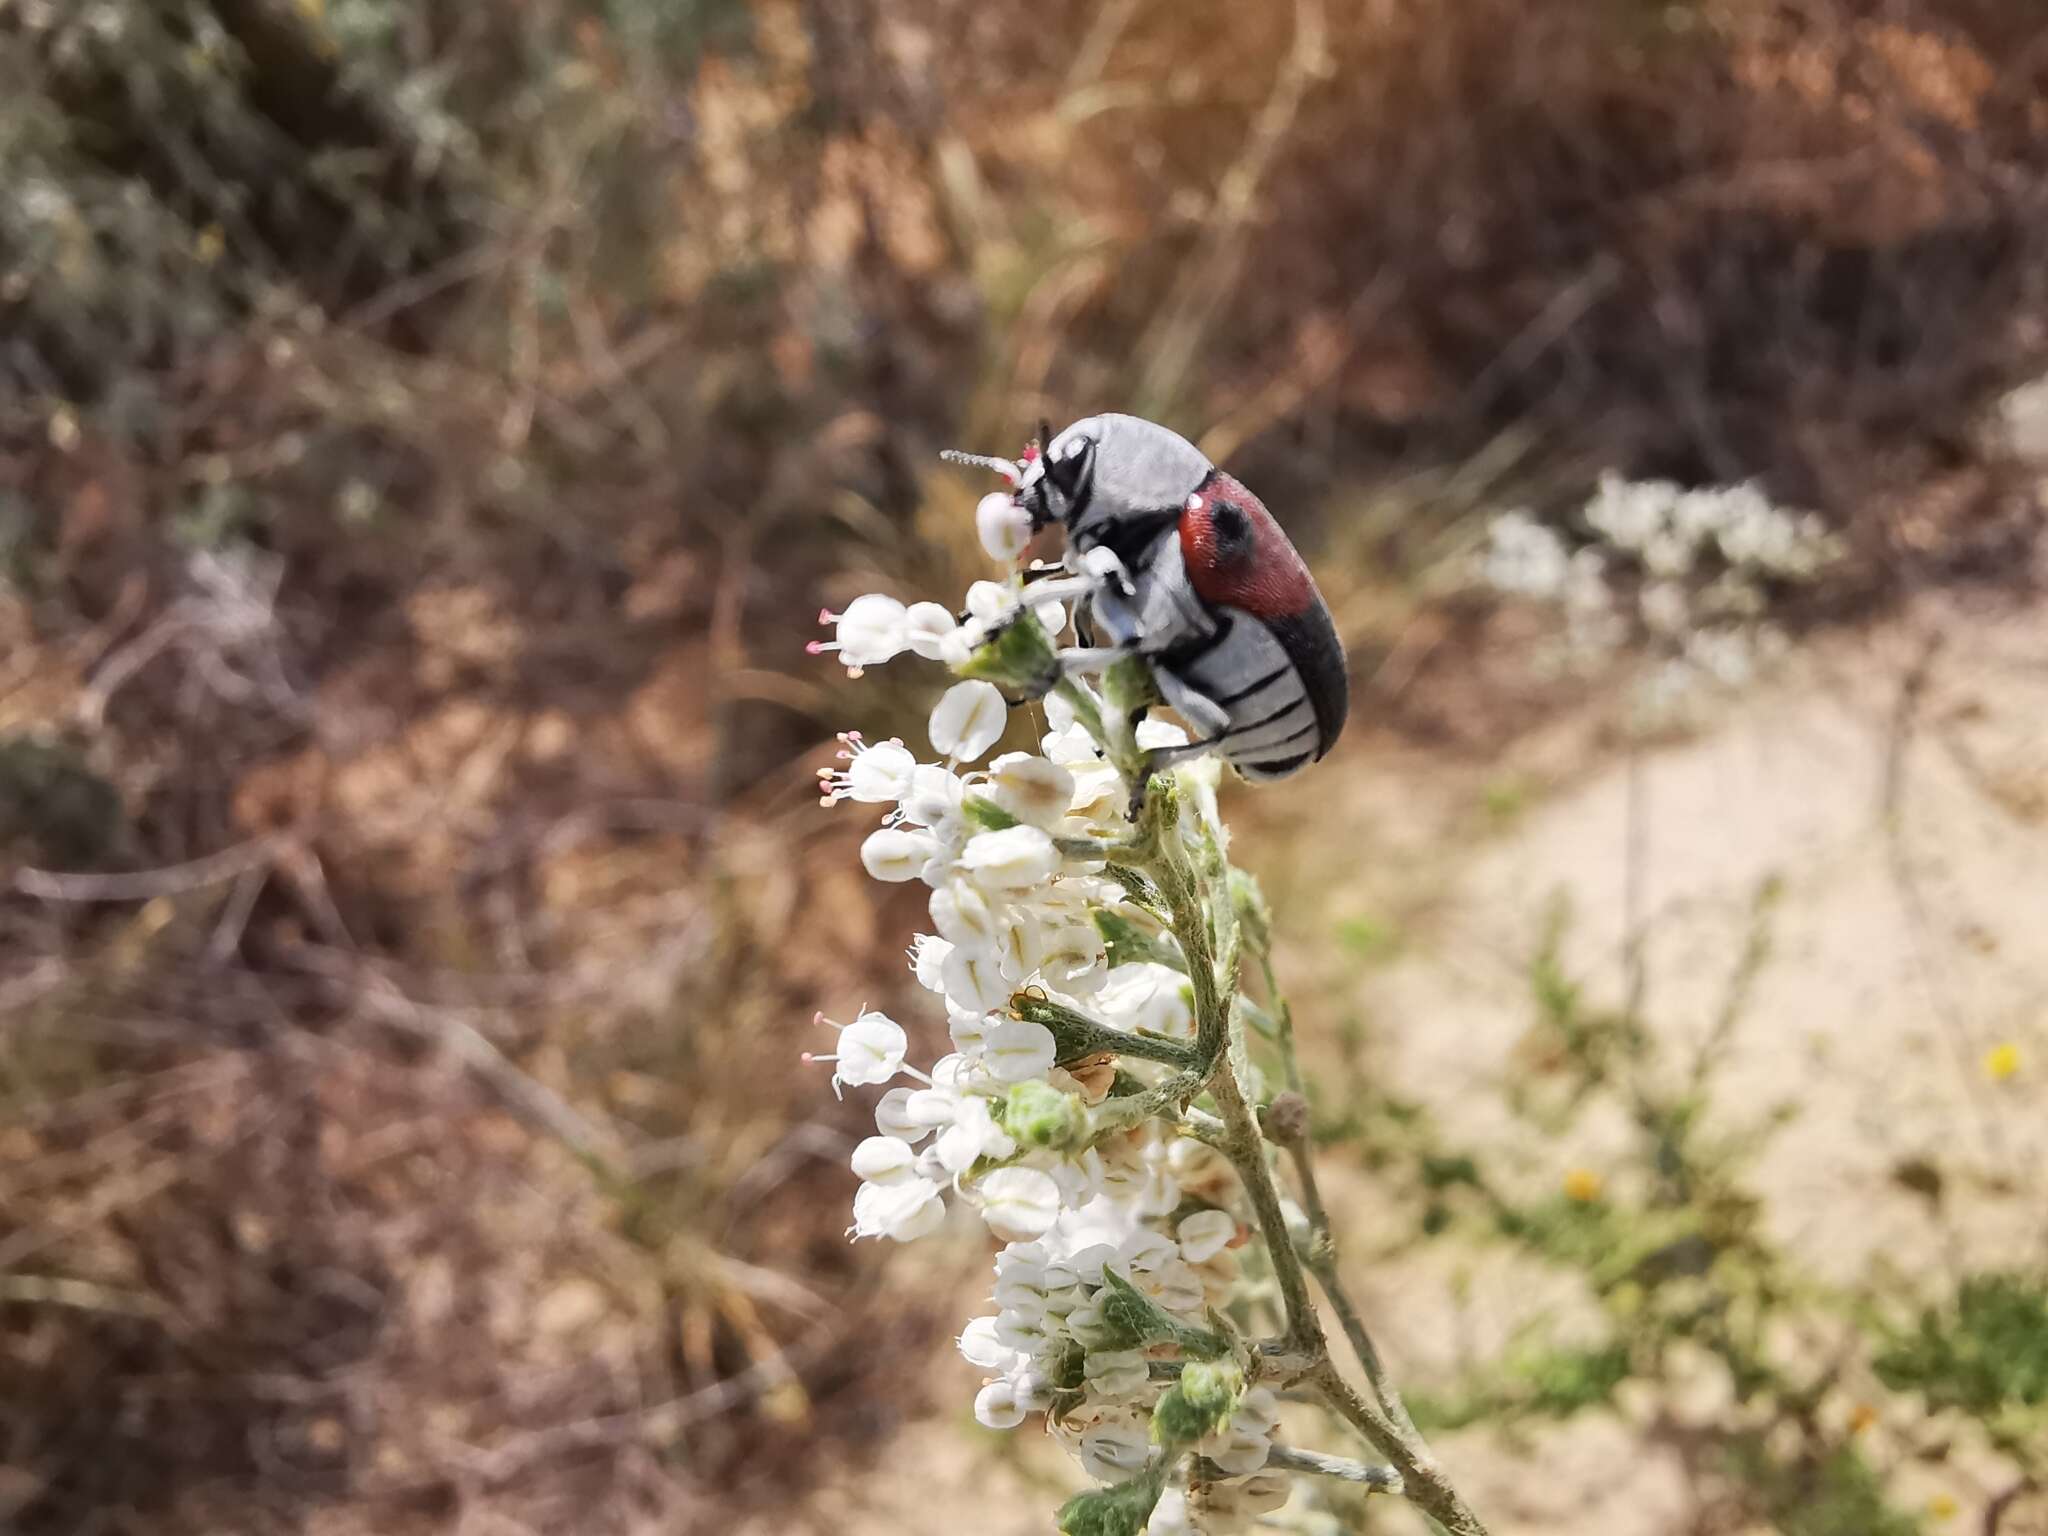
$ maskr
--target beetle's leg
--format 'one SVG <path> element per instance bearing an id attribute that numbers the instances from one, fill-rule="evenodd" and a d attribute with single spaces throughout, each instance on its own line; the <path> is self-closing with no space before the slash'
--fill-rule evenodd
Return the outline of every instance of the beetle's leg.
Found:
<path id="1" fill-rule="evenodd" d="M 1219 735 L 1202 738 L 1183 745 L 1150 749 L 1143 755 L 1129 801 L 1128 810 L 1129 819 L 1135 822 L 1141 815 L 1151 778 L 1156 774 L 1168 771 L 1183 762 L 1197 758 L 1216 748 L 1223 738 Z"/>
<path id="2" fill-rule="evenodd" d="M 1135 647 L 1088 647 L 1076 646 L 1062 648 L 1056 654 L 1062 675 L 1091 675 L 1105 671 L 1116 662 L 1132 654 Z"/>

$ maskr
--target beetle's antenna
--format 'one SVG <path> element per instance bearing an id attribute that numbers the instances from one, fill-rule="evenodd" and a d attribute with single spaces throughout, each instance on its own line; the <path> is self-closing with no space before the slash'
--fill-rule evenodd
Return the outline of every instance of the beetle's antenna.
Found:
<path id="1" fill-rule="evenodd" d="M 970 467 L 986 468 L 1000 475 L 1014 487 L 1022 480 L 1023 467 L 1012 461 L 998 457 L 972 454 L 957 450 L 948 449 L 941 452 L 940 457 L 946 461 Z"/>

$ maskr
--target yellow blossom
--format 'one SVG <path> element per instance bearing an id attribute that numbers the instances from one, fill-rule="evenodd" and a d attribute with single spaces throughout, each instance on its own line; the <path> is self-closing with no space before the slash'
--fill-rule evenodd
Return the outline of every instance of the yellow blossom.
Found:
<path id="1" fill-rule="evenodd" d="M 1984 1056 L 1984 1070 L 1995 1081 L 2004 1082 L 2016 1076 L 2021 1069 L 2022 1061 L 2020 1049 L 2014 1042 L 2006 1041 L 1995 1046 Z"/>
<path id="2" fill-rule="evenodd" d="M 1603 1180 L 1597 1172 L 1584 1168 L 1573 1168 L 1566 1173 L 1562 1182 L 1563 1191 L 1569 1199 L 1582 1203 L 1589 1203 L 1600 1198 L 1603 1187 Z"/>
<path id="3" fill-rule="evenodd" d="M 1938 1520 L 1947 1520 L 1953 1518 L 1958 1512 L 1960 1507 L 1958 1502 L 1951 1494 L 1941 1493 L 1928 1498 L 1925 1508 L 1929 1517 Z"/>

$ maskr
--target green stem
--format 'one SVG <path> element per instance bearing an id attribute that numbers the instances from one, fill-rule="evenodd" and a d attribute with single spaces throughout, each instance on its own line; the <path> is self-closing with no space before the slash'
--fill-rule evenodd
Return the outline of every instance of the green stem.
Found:
<path id="1" fill-rule="evenodd" d="M 1010 1011 L 1019 1018 L 1043 1025 L 1052 1031 L 1056 1042 L 1058 1063 L 1064 1066 L 1094 1055 L 1106 1053 L 1154 1061 L 1192 1071 L 1203 1061 L 1194 1047 L 1157 1036 L 1115 1029 L 1070 1008 L 1028 993 L 1018 993 L 1010 999 Z"/>

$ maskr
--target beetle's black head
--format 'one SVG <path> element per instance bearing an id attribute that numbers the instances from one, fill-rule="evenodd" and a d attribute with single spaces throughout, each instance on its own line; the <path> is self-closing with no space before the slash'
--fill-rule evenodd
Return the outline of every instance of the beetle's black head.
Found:
<path id="1" fill-rule="evenodd" d="M 1094 417 L 1078 421 L 1054 437 L 1047 422 L 1042 422 L 1036 452 L 1027 455 L 1024 474 L 1016 495 L 1031 516 L 1034 533 L 1057 521 L 1070 531 L 1086 509 L 1090 499 L 1100 435 Z"/>

